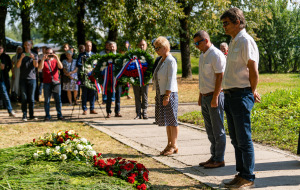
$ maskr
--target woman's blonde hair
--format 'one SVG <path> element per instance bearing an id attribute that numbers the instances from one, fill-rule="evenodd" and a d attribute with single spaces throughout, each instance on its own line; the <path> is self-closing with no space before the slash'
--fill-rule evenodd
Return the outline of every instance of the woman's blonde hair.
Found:
<path id="1" fill-rule="evenodd" d="M 160 46 L 165 47 L 169 52 L 170 50 L 170 44 L 166 37 L 160 36 L 154 41 L 153 45 L 154 44 L 156 46 Z"/>

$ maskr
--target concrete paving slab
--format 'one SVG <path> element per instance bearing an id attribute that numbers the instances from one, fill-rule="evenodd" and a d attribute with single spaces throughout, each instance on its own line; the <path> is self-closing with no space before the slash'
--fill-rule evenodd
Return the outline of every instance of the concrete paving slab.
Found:
<path id="1" fill-rule="evenodd" d="M 101 121 L 101 123 L 94 122 L 94 127 L 106 133 L 116 139 L 175 169 L 214 188 L 220 189 L 224 189 L 223 183 L 232 179 L 236 173 L 235 168 L 235 157 L 233 148 L 228 137 L 227 138 L 226 152 L 225 156 L 226 166 L 214 169 L 206 169 L 198 166 L 199 162 L 207 160 L 210 156 L 210 143 L 205 132 L 181 125 L 180 128 L 178 141 L 179 149 L 179 154 L 175 154 L 167 157 L 163 156 L 159 156 L 159 152 L 163 149 L 166 143 L 166 133 L 165 128 L 152 125 L 152 120 L 145 121 L 143 120 L 124 120 L 118 121 Z M 300 157 L 274 148 L 255 144 L 256 167 L 255 172 L 256 176 L 255 185 L 255 189 L 300 189 Z M 117 125 L 120 122 L 121 126 Z"/>

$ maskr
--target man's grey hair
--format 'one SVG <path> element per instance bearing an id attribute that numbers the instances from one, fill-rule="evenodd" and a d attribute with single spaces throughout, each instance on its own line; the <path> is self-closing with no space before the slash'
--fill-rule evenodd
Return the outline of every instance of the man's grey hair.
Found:
<path id="1" fill-rule="evenodd" d="M 224 46 L 224 47 L 228 48 L 228 44 L 226 42 L 222 42 L 220 45 L 220 46 Z"/>

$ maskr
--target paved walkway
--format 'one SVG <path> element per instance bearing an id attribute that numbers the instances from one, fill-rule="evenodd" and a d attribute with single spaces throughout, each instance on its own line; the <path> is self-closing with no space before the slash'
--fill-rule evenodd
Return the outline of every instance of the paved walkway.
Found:
<path id="1" fill-rule="evenodd" d="M 222 182 L 232 179 L 235 174 L 235 162 L 234 151 L 228 136 L 225 157 L 226 166 L 221 168 L 211 169 L 206 169 L 198 167 L 198 163 L 207 160 L 210 156 L 209 148 L 210 144 L 204 130 L 198 127 L 184 125 L 180 125 L 179 137 L 178 139 L 179 153 L 171 156 L 159 156 L 159 152 L 164 148 L 167 142 L 166 131 L 165 127 L 159 127 L 153 124 L 154 108 L 152 104 L 147 111 L 151 119 L 145 120 L 133 120 L 135 113 L 133 106 L 121 107 L 122 118 L 117 118 L 113 117 L 106 120 L 98 107 L 98 115 L 89 115 L 85 116 L 81 115 L 82 111 L 78 108 L 72 111 L 72 107 L 63 107 L 63 115 L 68 119 L 72 115 L 72 121 L 84 121 L 99 130 L 107 134 L 121 142 L 136 149 L 141 152 L 201 182 L 218 189 L 223 189 Z M 255 172 L 256 176 L 255 185 L 255 189 L 300 189 L 300 157 L 284 151 L 261 145 L 255 144 L 255 151 L 256 163 Z M 18 110 L 18 118 L 10 118 L 5 110 L 0 110 L 0 123 L 21 123 L 21 114 Z M 181 104 L 179 107 L 179 115 L 185 112 L 200 109 L 196 104 Z M 42 121 L 45 111 L 41 108 L 35 110 L 35 115 Z M 52 115 L 56 115 L 56 112 L 52 105 L 51 112 Z M 102 106 L 103 111 L 105 112 L 105 106 Z"/>
<path id="2" fill-rule="evenodd" d="M 210 144 L 204 131 L 196 127 L 181 125 L 178 139 L 179 153 L 168 157 L 162 156 L 158 156 L 160 151 L 166 146 L 166 131 L 165 127 L 160 127 L 152 124 L 155 119 L 147 120 L 111 120 L 91 122 L 89 124 L 101 131 L 111 136 L 121 142 L 136 149 L 141 152 L 175 169 L 212 187 L 219 189 L 223 188 L 222 182 L 232 179 L 235 174 L 235 162 L 234 151 L 228 136 L 227 141 L 225 160 L 226 164 L 225 167 L 213 169 L 205 169 L 202 167 L 198 167 L 199 162 L 207 160 L 210 156 L 209 148 Z M 261 145 L 255 144 L 255 153 L 256 163 L 255 172 L 256 176 L 255 185 L 255 189 L 300 189 L 300 157 L 275 149 Z"/>

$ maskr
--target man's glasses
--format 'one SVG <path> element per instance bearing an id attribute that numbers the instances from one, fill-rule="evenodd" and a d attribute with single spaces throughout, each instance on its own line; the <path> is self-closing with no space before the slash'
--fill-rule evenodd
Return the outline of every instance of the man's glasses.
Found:
<path id="1" fill-rule="evenodd" d="M 205 38 L 199 41 L 194 43 L 196 47 L 197 46 L 201 43 L 199 42 L 201 42 L 205 40 Z"/>
<path id="2" fill-rule="evenodd" d="M 228 21 L 224 21 L 223 23 L 223 27 L 225 27 L 229 25 L 231 23 Z"/>
<path id="3" fill-rule="evenodd" d="M 154 48 L 155 50 L 156 51 L 157 51 L 162 47 L 158 47 Z"/>

